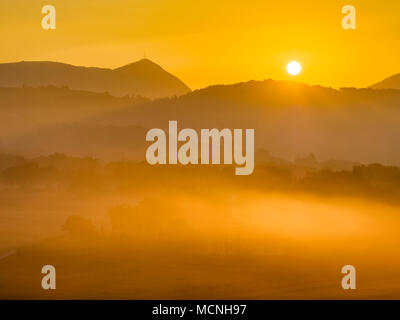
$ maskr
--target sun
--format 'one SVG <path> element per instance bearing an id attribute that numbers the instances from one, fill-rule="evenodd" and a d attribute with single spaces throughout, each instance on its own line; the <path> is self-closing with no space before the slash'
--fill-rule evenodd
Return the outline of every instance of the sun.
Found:
<path id="1" fill-rule="evenodd" d="M 300 73 L 302 68 L 300 64 L 296 61 L 290 61 L 292 62 L 288 63 L 287 68 L 286 68 L 288 73 L 293 76 L 294 76 Z"/>

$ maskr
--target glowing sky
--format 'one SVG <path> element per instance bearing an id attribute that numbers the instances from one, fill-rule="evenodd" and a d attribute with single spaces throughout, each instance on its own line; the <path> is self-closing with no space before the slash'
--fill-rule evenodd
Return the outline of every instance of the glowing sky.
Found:
<path id="1" fill-rule="evenodd" d="M 141 59 L 144 55 L 179 77 L 193 89 L 217 83 L 231 83 L 253 79 L 287 79 L 292 78 L 286 71 L 286 64 L 293 59 L 301 63 L 303 70 L 295 79 L 302 82 L 336 87 L 347 86 L 368 86 L 400 71 L 400 0 L 352 0 L 348 1 L 328 0 L 281 0 L 277 1 L 259 0 L 205 0 L 199 1 L 177 0 L 0 0 L 0 62 L 10 62 L 24 60 L 52 60 L 87 66 L 116 67 Z M 57 12 L 57 30 L 46 31 L 41 28 L 41 7 L 47 4 L 55 5 Z M 357 30 L 344 30 L 341 26 L 341 7 L 347 4 L 355 5 L 357 12 Z"/>

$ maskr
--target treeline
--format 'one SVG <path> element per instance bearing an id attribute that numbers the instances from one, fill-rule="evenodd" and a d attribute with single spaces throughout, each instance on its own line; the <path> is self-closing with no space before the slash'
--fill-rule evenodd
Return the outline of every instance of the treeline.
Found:
<path id="1" fill-rule="evenodd" d="M 327 169 L 319 170 L 301 167 L 301 175 L 298 174 L 299 166 L 287 164 L 281 166 L 274 163 L 257 164 L 251 176 L 234 176 L 234 166 L 188 166 L 176 165 L 152 166 L 144 162 L 125 161 L 111 162 L 105 162 L 91 158 L 81 158 L 71 157 L 61 154 L 55 154 L 50 156 L 31 159 L 9 156 L 0 156 L 0 187 L 7 188 L 58 189 L 79 192 L 136 192 L 156 190 L 180 190 L 202 192 L 207 192 L 212 189 L 235 188 L 282 191 L 287 192 L 309 192 L 321 194 L 368 197 L 388 201 L 398 201 L 400 194 L 400 167 L 386 166 L 378 164 L 362 165 L 357 165 L 348 170 L 334 171 Z"/>

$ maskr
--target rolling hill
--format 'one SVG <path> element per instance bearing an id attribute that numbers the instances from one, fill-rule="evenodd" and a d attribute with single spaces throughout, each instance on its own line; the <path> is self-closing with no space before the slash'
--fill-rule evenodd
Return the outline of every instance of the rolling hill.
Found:
<path id="1" fill-rule="evenodd" d="M 339 90 L 318 86 L 311 86 L 300 83 L 282 81 L 266 80 L 226 85 L 219 85 L 197 90 L 177 98 L 160 100 L 116 111 L 96 119 L 102 123 L 130 125 L 138 125 L 148 128 L 162 128 L 167 130 L 169 120 L 178 120 L 178 129 L 190 127 L 195 129 L 208 128 L 254 128 L 256 133 L 255 143 L 256 149 L 266 149 L 276 156 L 291 159 L 313 153 L 320 159 L 327 160 L 331 158 L 367 163 L 376 162 L 387 164 L 400 164 L 400 151 L 392 146 L 398 144 L 400 133 L 398 122 L 400 115 L 400 90 L 389 89 L 385 90 L 343 88 Z"/>
<path id="2" fill-rule="evenodd" d="M 398 73 L 379 82 L 370 86 L 370 88 L 377 89 L 400 89 L 400 73 Z"/>
<path id="3" fill-rule="evenodd" d="M 1 140 L 7 140 L 11 136 L 26 133 L 45 128 L 55 127 L 69 123 L 80 123 L 89 117 L 105 114 L 144 103 L 148 103 L 149 99 L 141 97 L 115 97 L 105 93 L 98 93 L 60 88 L 52 86 L 47 87 L 33 88 L 29 87 L 19 88 L 0 88 L 0 126 Z"/>
<path id="4" fill-rule="evenodd" d="M 96 156 L 116 159 L 128 157 L 142 160 L 147 146 L 144 136 L 147 129 L 154 128 L 167 129 L 169 120 L 178 120 L 178 128 L 254 128 L 256 132 L 255 149 L 265 149 L 280 158 L 293 159 L 313 153 L 320 160 L 339 159 L 364 163 L 378 162 L 383 164 L 400 165 L 400 150 L 392 147 L 398 144 L 400 133 L 398 122 L 400 115 L 400 90 L 389 89 L 379 90 L 368 88 L 361 89 L 349 88 L 335 89 L 285 81 L 264 80 L 228 85 L 218 85 L 194 91 L 179 97 L 151 100 L 140 98 L 119 98 L 105 94 L 77 91 L 64 88 L 0 88 L 1 107 L 0 112 L 0 152 L 24 155 L 36 155 L 60 152 L 80 156 Z M 131 130 L 139 127 L 144 129 Z"/>
<path id="5" fill-rule="evenodd" d="M 52 85 L 58 87 L 62 87 L 66 86 L 72 89 L 96 92 L 107 92 L 112 95 L 116 96 L 137 95 L 153 98 L 157 98 L 173 96 L 178 96 L 190 92 L 190 88 L 179 79 L 148 59 L 144 59 L 116 69 L 110 69 L 89 67 L 80 67 L 62 63 L 52 62 L 21 62 L 0 64 L 0 87 L 18 87 L 27 86 L 36 87 Z"/>

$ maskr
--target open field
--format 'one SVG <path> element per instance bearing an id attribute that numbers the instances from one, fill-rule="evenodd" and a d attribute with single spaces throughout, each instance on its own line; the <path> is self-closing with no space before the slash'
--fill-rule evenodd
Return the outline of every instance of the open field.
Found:
<path id="1" fill-rule="evenodd" d="M 400 222 L 398 206 L 352 198 L 324 197 L 307 194 L 288 194 L 269 192 L 240 192 L 231 188 L 225 195 L 216 193 L 205 201 L 204 197 L 170 192 L 159 193 L 159 197 L 136 207 L 137 200 L 130 195 L 124 197 L 83 197 L 51 193 L 48 197 L 38 194 L 24 194 L 8 198 L 8 204 L 15 212 L 13 219 L 2 217 L 2 240 L 9 240 L 9 245 L 31 240 L 29 245 L 18 246 L 16 253 L 0 260 L 0 298 L 132 299 L 187 299 L 191 298 L 246 299 L 373 298 L 400 298 L 400 278 L 398 270 L 400 266 L 398 229 Z M 112 232 L 108 208 L 118 203 L 131 203 L 134 216 L 125 221 L 125 228 Z M 66 217 L 79 214 L 92 220 L 95 226 L 93 233 L 68 233 L 60 229 Z M 357 290 L 347 291 L 341 289 L 341 267 L 347 263 L 357 267 Z M 47 264 L 53 264 L 57 270 L 57 290 L 45 291 L 41 289 L 41 267 Z M 155 207 L 160 211 L 145 211 Z M 2 213 L 7 203 L 2 202 Z"/>

